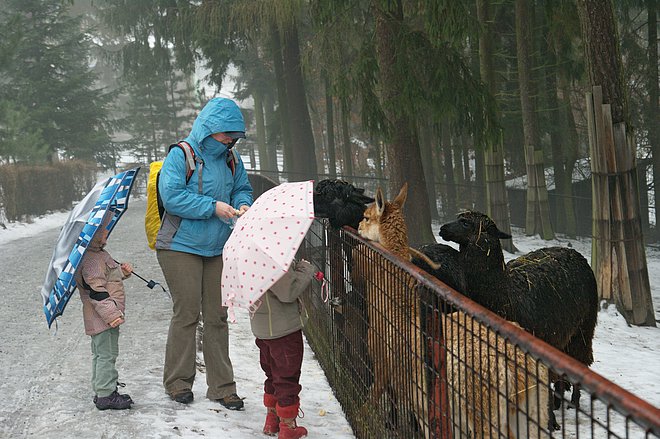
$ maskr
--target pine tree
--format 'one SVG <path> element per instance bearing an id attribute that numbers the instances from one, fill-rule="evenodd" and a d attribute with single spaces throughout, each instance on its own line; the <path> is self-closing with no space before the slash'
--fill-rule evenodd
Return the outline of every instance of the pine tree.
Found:
<path id="1" fill-rule="evenodd" d="M 81 27 L 80 19 L 69 15 L 67 4 L 58 0 L 4 0 L 0 9 L 0 26 L 5 34 L 10 31 L 14 40 L 10 51 L 3 51 L 4 62 L 0 65 L 0 77 L 3 85 L 0 97 L 6 121 L 20 112 L 20 123 L 16 119 L 13 127 L 3 127 L 3 143 L 10 143 L 2 147 L 14 151 L 14 158 L 22 160 L 38 160 L 58 153 L 66 157 L 91 160 L 110 165 L 109 138 L 106 116 L 112 96 L 96 86 L 96 77 L 90 67 L 91 38 Z M 21 124 L 35 138 L 30 140 L 11 134 Z"/>
<path id="2" fill-rule="evenodd" d="M 167 151 L 167 146 L 181 140 L 187 135 L 199 106 L 192 77 L 193 68 L 182 61 L 178 65 L 186 65 L 185 69 L 177 67 L 175 52 L 186 55 L 188 46 L 184 44 L 172 46 L 178 28 L 169 21 L 177 19 L 168 2 L 136 1 L 126 4 L 122 1 L 106 0 L 98 4 L 102 22 L 122 36 L 123 40 L 117 66 L 124 72 L 121 81 L 123 85 L 122 94 L 126 101 L 124 116 L 120 122 L 121 127 L 131 138 L 121 143 L 123 149 L 130 151 L 137 160 L 148 162 L 161 159 Z"/>

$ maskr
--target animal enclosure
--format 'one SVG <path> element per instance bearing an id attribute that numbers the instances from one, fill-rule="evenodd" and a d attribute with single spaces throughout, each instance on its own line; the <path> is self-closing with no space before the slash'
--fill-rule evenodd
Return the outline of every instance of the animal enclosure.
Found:
<path id="1" fill-rule="evenodd" d="M 322 293 L 317 283 L 304 298 L 310 317 L 305 333 L 358 438 L 643 438 L 660 437 L 660 411 L 513 324 L 499 317 L 451 289 L 411 264 L 396 257 L 377 244 L 363 240 L 347 229 L 333 230 L 325 222 L 315 221 L 301 247 L 299 256 L 311 261 L 326 275 L 328 294 Z M 559 376 L 572 385 L 580 384 L 582 395 L 579 408 L 571 406 L 571 392 L 567 389 L 554 413 L 561 430 L 551 431 L 548 426 L 548 400 L 555 396 L 549 376 Z M 381 393 L 375 387 L 385 387 Z"/>

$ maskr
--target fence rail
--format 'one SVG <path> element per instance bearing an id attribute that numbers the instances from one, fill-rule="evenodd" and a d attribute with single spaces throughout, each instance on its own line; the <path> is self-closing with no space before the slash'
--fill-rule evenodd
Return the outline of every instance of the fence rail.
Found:
<path id="1" fill-rule="evenodd" d="M 357 436 L 361 438 L 550 438 L 643 438 L 660 437 L 660 411 L 513 324 L 501 318 L 456 292 L 415 266 L 392 255 L 377 244 L 365 241 L 348 230 L 332 230 L 323 222 L 315 221 L 298 255 L 314 262 L 326 275 L 329 291 L 326 301 L 316 285 L 305 300 L 313 325 L 307 325 L 306 335 Z M 571 392 L 558 392 L 562 384 L 582 391 L 579 407 L 571 404 Z M 551 413 L 561 430 L 551 429 Z"/>

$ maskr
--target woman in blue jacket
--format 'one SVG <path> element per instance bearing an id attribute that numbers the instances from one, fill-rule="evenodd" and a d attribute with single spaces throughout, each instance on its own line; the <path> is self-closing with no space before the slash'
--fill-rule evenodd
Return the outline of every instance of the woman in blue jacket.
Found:
<path id="1" fill-rule="evenodd" d="M 173 312 L 167 340 L 163 381 L 166 392 L 175 401 L 186 404 L 193 401 L 192 388 L 196 370 L 196 329 L 201 311 L 204 326 L 203 351 L 207 374 L 207 398 L 218 401 L 228 409 L 239 410 L 243 409 L 243 401 L 237 394 L 229 352 L 227 308 L 222 306 L 221 285 L 223 248 L 231 232 L 230 224 L 233 217 L 246 211 L 252 203 L 252 189 L 240 157 L 232 149 L 237 140 L 245 137 L 245 124 L 239 108 L 233 100 L 213 97 L 203 108 L 194 122 L 191 132 L 185 140 L 194 150 L 195 159 L 193 175 L 187 178 L 186 157 L 182 148 L 173 148 L 164 160 L 159 179 L 158 188 L 165 210 L 156 243 L 157 257 L 170 290 L 173 301 Z"/>

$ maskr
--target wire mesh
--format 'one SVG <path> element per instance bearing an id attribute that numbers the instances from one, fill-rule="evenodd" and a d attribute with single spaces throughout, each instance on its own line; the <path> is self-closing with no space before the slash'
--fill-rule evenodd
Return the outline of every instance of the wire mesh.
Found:
<path id="1" fill-rule="evenodd" d="M 315 221 L 298 255 L 311 261 L 325 274 L 329 295 L 321 294 L 320 285 L 313 286 L 304 301 L 311 319 L 305 333 L 358 438 L 645 438 L 660 437 L 660 411 L 523 330 L 516 323 L 506 321 L 466 298 L 415 266 L 392 255 L 377 244 L 365 241 L 349 231 L 329 228 L 325 222 Z"/>

